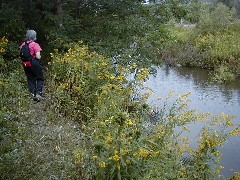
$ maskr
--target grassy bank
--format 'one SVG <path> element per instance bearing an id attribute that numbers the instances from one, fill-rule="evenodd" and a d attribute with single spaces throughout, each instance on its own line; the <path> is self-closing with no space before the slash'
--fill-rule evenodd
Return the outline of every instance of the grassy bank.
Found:
<path id="1" fill-rule="evenodd" d="M 7 62 L 1 58 L 1 90 L 2 94 L 1 101 L 1 154 L 0 165 L 3 179 L 127 179 L 158 179 L 163 177 L 167 179 L 174 179 L 178 178 L 193 179 L 199 178 L 204 179 L 219 178 L 222 166 L 217 166 L 222 154 L 216 149 L 223 144 L 227 138 L 239 134 L 239 127 L 233 127 L 232 118 L 223 113 L 219 115 L 211 115 L 211 113 L 201 113 L 187 108 L 187 94 L 178 95 L 177 100 L 170 106 L 165 106 L 158 108 L 149 107 L 146 102 L 152 90 L 145 94 L 141 93 L 144 88 L 143 83 L 149 75 L 148 69 L 139 67 L 134 62 L 125 67 L 112 64 L 111 60 L 95 52 L 90 51 L 88 47 L 81 42 L 65 45 L 69 50 L 63 53 L 56 51 L 51 54 L 52 60 L 48 65 L 46 75 L 45 100 L 35 105 L 29 97 L 26 87 L 24 76 L 19 63 L 10 72 L 5 69 L 9 65 L 15 61 Z M 187 123 L 203 121 L 207 124 L 199 135 L 197 148 L 189 147 L 188 138 L 181 136 L 182 132 L 188 132 Z M 161 101 L 167 101 L 174 96 L 170 92 L 167 97 L 157 99 Z M 131 72 L 135 72 L 133 80 L 128 79 Z M 150 123 L 150 116 L 155 118 L 155 124 Z M 182 129 L 179 133 L 175 133 L 175 127 Z M 184 160 L 183 153 L 188 155 L 188 161 Z"/>
<path id="2" fill-rule="evenodd" d="M 159 50 L 159 58 L 166 62 L 167 64 L 176 65 L 176 64 L 190 67 L 195 66 L 215 70 L 210 75 L 213 79 L 219 82 L 228 82 L 234 80 L 239 74 L 240 69 L 239 26 L 239 19 L 235 17 L 234 11 L 222 4 L 217 4 L 216 7 L 207 6 L 203 7 L 202 12 L 200 15 L 199 20 L 196 24 L 189 26 L 186 24 L 169 23 L 165 28 L 169 34 L 168 38 L 162 43 L 162 46 Z"/>
<path id="3" fill-rule="evenodd" d="M 1 158 L 0 162 L 1 178 L 2 180 L 36 179 L 75 179 L 77 170 L 73 154 L 74 150 L 80 147 L 79 141 L 81 137 L 78 124 L 56 115 L 50 115 L 53 113 L 48 108 L 46 102 L 43 102 L 35 104 L 30 98 L 26 97 L 30 104 L 30 108 L 21 114 L 17 120 L 9 119 L 5 120 L 2 124 L 11 124 L 11 127 L 5 127 L 5 129 L 10 128 L 14 129 L 14 132 L 8 132 L 8 134 L 4 134 L 1 143 Z"/>

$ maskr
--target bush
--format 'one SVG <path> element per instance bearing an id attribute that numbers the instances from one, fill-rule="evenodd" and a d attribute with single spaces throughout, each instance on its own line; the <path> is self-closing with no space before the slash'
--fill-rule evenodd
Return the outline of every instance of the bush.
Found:
<path id="1" fill-rule="evenodd" d="M 3 179 L 6 174 L 5 172 L 10 172 L 8 168 L 10 167 L 9 164 L 13 164 L 14 160 L 10 155 L 14 149 L 14 144 L 17 138 L 15 136 L 19 130 L 18 127 L 18 122 L 24 118 L 26 112 L 29 108 L 29 100 L 27 91 L 24 87 L 23 79 L 25 76 L 20 63 L 16 60 L 8 61 L 7 59 L 3 59 L 2 55 L 5 51 L 8 41 L 5 37 L 0 40 L 0 90 L 1 94 L 0 103 L 0 141 L 1 145 L 0 152 L 1 156 L 0 163 L 0 168 L 1 172 L 4 172 L 1 176 Z"/>
<path id="2" fill-rule="evenodd" d="M 143 115 L 148 111 L 135 111 L 129 112 L 124 109 L 125 101 L 119 101 L 119 92 L 117 88 L 108 90 L 108 93 L 100 95 L 101 101 L 98 107 L 98 114 L 87 123 L 84 127 L 83 148 L 75 152 L 78 164 L 82 164 L 83 173 L 83 177 L 87 178 L 106 179 L 158 179 L 164 177 L 167 179 L 184 178 L 190 179 L 199 178 L 207 179 L 217 177 L 221 168 L 217 166 L 221 156 L 217 149 L 226 139 L 227 135 L 206 126 L 203 130 L 199 140 L 199 146 L 195 149 L 189 146 L 187 138 L 182 136 L 182 132 L 188 131 L 187 126 L 188 123 L 206 118 L 210 118 L 207 115 L 199 114 L 194 111 L 186 109 L 185 95 L 181 96 L 168 111 L 167 108 L 159 110 L 160 114 L 157 125 L 145 126 L 148 121 Z M 210 123 L 217 123 L 223 129 L 227 128 L 231 123 L 231 118 L 223 114 L 222 116 L 215 116 Z M 175 127 L 182 128 L 179 133 L 175 134 Z M 183 159 L 183 154 L 188 154 L 187 162 Z M 217 161 L 212 161 L 215 157 Z M 108 112 L 106 109 L 112 109 Z M 215 166 L 211 165 L 212 162 Z"/>
<path id="3" fill-rule="evenodd" d="M 232 128 L 232 132 L 227 132 L 226 129 L 232 126 L 231 117 L 224 114 L 212 117 L 208 114 L 202 114 L 187 108 L 187 94 L 182 95 L 169 107 L 165 102 L 161 109 L 153 109 L 146 104 L 146 99 L 150 95 L 151 91 L 144 94 L 141 93 L 143 89 L 142 84 L 147 77 L 149 73 L 147 69 L 138 69 L 135 62 L 126 67 L 116 66 L 114 68 L 108 59 L 94 52 L 90 52 L 87 46 L 79 43 L 77 44 L 72 44 L 68 52 L 62 55 L 56 53 L 52 54 L 53 60 L 51 64 L 51 71 L 50 92 L 54 98 L 51 98 L 50 108 L 54 108 L 61 111 L 68 118 L 74 119 L 81 123 L 82 135 L 82 147 L 74 151 L 75 158 L 80 178 L 89 179 L 157 179 L 164 177 L 167 179 L 184 178 L 190 179 L 199 178 L 207 179 L 209 178 L 218 177 L 220 169 L 217 165 L 220 159 L 220 154 L 217 148 L 231 135 L 235 135 L 240 131 L 236 128 Z M 183 136 L 183 132 L 188 132 L 187 124 L 198 121 L 204 121 L 207 125 L 203 129 L 199 136 L 199 142 L 197 148 L 190 147 L 187 138 Z M 134 79 L 129 79 L 130 74 L 135 69 Z M 151 123 L 149 117 L 155 117 L 155 125 Z M 173 96 L 171 93 L 166 97 L 166 101 Z M 183 159 L 183 154 L 187 154 L 187 161 Z M 175 128 L 181 129 L 176 133 Z M 210 167 L 210 163 L 216 165 Z"/>
<path id="4" fill-rule="evenodd" d="M 197 29 L 199 34 L 211 34 L 228 30 L 229 28 L 236 19 L 234 18 L 236 17 L 235 12 L 230 10 L 228 7 L 221 3 L 218 3 L 215 8 L 208 5 L 203 8 L 200 17 L 199 21 L 197 25 Z"/>
<path id="5" fill-rule="evenodd" d="M 73 44 L 69 50 L 64 55 L 57 53 L 52 54 L 53 60 L 50 64 L 51 64 L 50 75 L 49 89 L 54 91 L 51 99 L 56 99 L 57 101 L 52 105 L 56 107 L 57 110 L 59 106 L 63 114 L 65 113 L 70 116 L 77 118 L 77 119 L 84 116 L 90 116 L 92 112 L 97 97 L 101 90 L 101 85 L 107 81 L 112 81 L 112 76 L 114 80 L 113 69 L 109 67 L 110 59 L 106 59 L 105 57 L 100 55 L 95 52 L 89 52 L 89 48 L 81 43 L 79 44 Z M 85 115 L 82 113 L 86 113 L 89 109 L 89 112 Z"/>
<path id="6" fill-rule="evenodd" d="M 239 26 L 239 22 L 234 18 L 234 13 L 222 4 L 218 4 L 215 8 L 210 9 L 204 11 L 197 26 L 193 28 L 184 27 L 175 25 L 167 27 L 169 35 L 165 41 L 163 41 L 162 46 L 159 50 L 159 57 L 161 58 L 168 64 L 174 65 L 179 64 L 186 66 L 197 66 L 202 68 L 206 68 L 215 70 L 213 77 L 216 81 L 227 82 L 234 80 L 236 77 L 238 71 L 239 73 L 239 61 L 240 53 L 238 45 L 239 39 L 239 34 L 238 30 Z M 217 20 L 217 18 L 221 18 L 221 20 Z"/>
<path id="7" fill-rule="evenodd" d="M 220 66 L 215 69 L 213 74 L 212 75 L 214 80 L 220 82 L 225 83 L 223 82 L 228 82 L 233 81 L 236 77 L 236 76 L 232 68 L 231 67 L 230 68 L 228 64 L 224 63 L 220 65 L 218 65 Z"/>

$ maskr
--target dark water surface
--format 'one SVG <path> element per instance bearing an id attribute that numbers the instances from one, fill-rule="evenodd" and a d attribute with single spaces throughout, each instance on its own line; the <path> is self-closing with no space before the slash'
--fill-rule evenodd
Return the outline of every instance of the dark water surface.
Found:
<path id="1" fill-rule="evenodd" d="M 169 92 L 174 91 L 174 94 L 183 94 L 189 92 L 191 92 L 188 98 L 190 101 L 189 105 L 189 109 L 194 109 L 202 113 L 206 112 L 210 112 L 215 115 L 220 114 L 223 112 L 228 115 L 232 115 L 236 116 L 233 121 L 235 125 L 240 125 L 240 77 L 232 83 L 228 84 L 221 84 L 213 82 L 211 80 L 207 70 L 193 68 L 173 67 L 163 66 L 157 68 L 157 72 L 155 75 L 151 75 L 148 81 L 145 82 L 145 85 L 153 90 L 153 94 L 148 102 L 159 107 L 163 106 L 157 100 L 158 97 L 165 97 Z M 240 135 L 228 139 L 226 143 L 219 149 L 223 155 L 223 157 L 220 163 L 224 168 L 221 172 L 225 177 L 229 177 L 234 174 L 231 169 L 240 172 Z M 202 124 L 190 124 L 188 127 L 191 132 L 190 140 L 190 144 L 192 143 L 196 145 L 197 135 L 202 127 Z"/>

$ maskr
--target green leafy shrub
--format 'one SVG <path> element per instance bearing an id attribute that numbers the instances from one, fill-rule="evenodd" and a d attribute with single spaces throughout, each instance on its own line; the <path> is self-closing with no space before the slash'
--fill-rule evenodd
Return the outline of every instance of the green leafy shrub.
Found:
<path id="1" fill-rule="evenodd" d="M 2 54 L 5 53 L 5 48 L 7 47 L 8 41 L 4 36 L 0 41 L 0 70 L 1 74 L 0 77 L 1 97 L 1 107 L 2 113 L 8 113 L 6 114 L 13 112 L 18 114 L 18 108 L 25 108 L 24 101 L 22 103 L 22 98 L 26 92 L 23 87 L 23 86 L 22 82 L 25 75 L 22 69 L 21 64 L 19 61 L 15 60 L 10 61 L 3 59 Z M 12 104 L 18 105 L 14 108 L 11 108 Z M 21 103 L 19 104 L 14 104 L 16 103 Z"/>
<path id="2" fill-rule="evenodd" d="M 84 138 L 83 137 L 84 147 L 80 150 L 75 152 L 78 164 L 82 164 L 83 176 L 87 178 L 106 179 L 158 179 L 165 176 L 168 179 L 183 178 L 192 179 L 201 177 L 206 179 L 210 178 L 217 177 L 221 168 L 217 166 L 221 156 L 217 148 L 225 141 L 228 136 L 222 130 L 217 131 L 208 126 L 204 127 L 199 139 L 199 146 L 195 149 L 189 146 L 188 141 L 186 137 L 181 136 L 182 132 L 188 131 L 187 124 L 191 122 L 195 122 L 209 118 L 209 124 L 218 123 L 219 129 L 225 129 L 231 125 L 231 117 L 224 115 L 211 118 L 206 114 L 199 114 L 192 110 L 187 110 L 186 100 L 185 102 L 186 95 L 182 95 L 172 106 L 161 110 L 161 115 L 158 120 L 158 124 L 146 128 L 145 124 L 148 122 L 144 115 L 147 111 L 143 112 L 135 111 L 129 112 L 125 110 L 124 106 L 127 101 L 121 100 L 121 93 L 118 88 L 108 89 L 108 93 L 104 93 L 99 97 L 101 100 L 97 107 L 98 114 L 87 123 L 83 128 Z M 189 161 L 186 165 L 182 156 L 185 153 L 189 155 Z M 182 131 L 176 134 L 174 129 L 177 127 L 182 128 Z M 111 108 L 111 112 L 106 110 Z M 215 157 L 217 161 L 212 161 Z M 237 129 L 234 134 L 238 133 Z M 211 165 L 212 162 L 215 166 Z"/>
<path id="3" fill-rule="evenodd" d="M 227 82 L 234 80 L 239 70 L 239 59 L 240 55 L 239 46 L 239 31 L 238 33 L 239 22 L 235 19 L 232 11 L 222 4 L 218 4 L 215 8 L 209 9 L 205 9 L 206 13 L 202 13 L 200 20 L 197 26 L 192 28 L 181 26 L 174 24 L 167 27 L 169 35 L 164 43 L 162 43 L 162 47 L 159 51 L 159 57 L 163 59 L 166 63 L 174 65 L 179 64 L 186 66 L 197 66 L 202 68 L 206 68 L 215 70 L 213 78 L 218 81 Z M 216 19 L 221 17 L 221 21 Z M 221 15 L 217 14 L 221 13 Z"/>
<path id="4" fill-rule="evenodd" d="M 228 82 L 233 81 L 236 77 L 235 73 L 236 74 L 228 65 L 229 64 L 224 63 L 220 65 L 219 64 L 219 68 L 218 66 L 214 71 L 213 75 L 212 75 L 214 80 L 218 81 L 219 82 Z"/>
<path id="5" fill-rule="evenodd" d="M 68 52 L 63 55 L 58 53 L 52 54 L 53 60 L 50 64 L 51 64 L 51 73 L 50 75 L 51 81 L 49 84 L 50 89 L 54 90 L 52 99 L 57 99 L 57 103 L 52 105 L 58 106 L 66 113 L 70 116 L 80 117 L 89 110 L 88 114 L 84 114 L 88 117 L 90 115 L 96 100 L 96 97 L 101 89 L 99 89 L 105 81 L 111 81 L 113 69 L 109 67 L 110 60 L 100 55 L 95 52 L 89 52 L 89 48 L 80 42 L 80 46 L 79 44 L 72 45 Z"/>
<path id="6" fill-rule="evenodd" d="M 234 11 L 230 10 L 227 6 L 221 3 L 219 3 L 214 7 L 209 6 L 211 5 L 206 5 L 204 9 L 203 7 L 202 10 L 199 21 L 197 24 L 197 32 L 200 34 L 211 34 L 228 30 L 234 21 L 236 21 Z"/>
<path id="7" fill-rule="evenodd" d="M 231 132 L 226 129 L 232 126 L 231 117 L 224 114 L 211 117 L 208 113 L 202 114 L 187 108 L 187 94 L 180 95 L 172 106 L 167 106 L 166 102 L 161 109 L 152 108 L 146 105 L 146 100 L 152 92 L 141 93 L 144 88 L 142 84 L 147 77 L 149 72 L 146 68 L 138 69 L 135 62 L 126 67 L 118 66 L 113 67 L 108 59 L 94 52 L 90 52 L 87 46 L 80 43 L 77 44 L 70 44 L 71 47 L 66 54 L 52 54 L 51 72 L 50 76 L 49 89 L 52 96 L 49 101 L 50 108 L 57 110 L 68 118 L 74 119 L 81 123 L 82 137 L 81 143 L 82 147 L 74 151 L 75 158 L 80 178 L 91 179 L 158 179 L 162 177 L 168 179 L 185 178 L 189 179 L 200 178 L 206 179 L 216 177 L 218 177 L 220 169 L 217 164 L 220 159 L 220 154 L 216 149 L 231 135 L 235 135 L 239 132 L 238 128 L 233 127 Z M 183 136 L 183 132 L 188 132 L 188 123 L 203 121 L 206 124 L 199 136 L 199 140 L 198 147 L 194 148 L 190 146 L 187 138 Z M 129 80 L 130 74 L 135 69 L 135 79 Z M 156 118 L 156 124 L 149 123 L 151 116 Z M 182 154 L 187 154 L 189 160 L 185 162 Z M 173 96 L 171 92 L 166 98 L 166 101 Z M 175 128 L 181 129 L 176 133 Z M 216 131 L 213 125 L 218 127 Z"/>
<path id="8" fill-rule="evenodd" d="M 1 146 L 0 151 L 1 157 L 0 164 L 0 168 L 1 172 L 9 172 L 6 170 L 10 167 L 8 165 L 13 163 L 14 160 L 8 155 L 15 149 L 13 149 L 16 138 L 15 136 L 19 129 L 17 125 L 20 119 L 24 117 L 25 113 L 29 108 L 29 101 L 28 94 L 26 88 L 24 88 L 25 84 L 23 83 L 23 79 L 25 75 L 22 69 L 20 62 L 16 60 L 8 61 L 7 59 L 3 59 L 2 55 L 5 51 L 8 41 L 5 37 L 0 40 L 0 90 L 1 94 L 0 103 L 0 140 Z"/>
<path id="9" fill-rule="evenodd" d="M 25 22 L 23 22 L 22 18 L 22 14 L 21 10 L 13 7 L 5 7 L 1 9 L 0 14 L 1 28 L 0 32 L 0 36 L 6 36 L 9 40 L 13 41 L 15 39 L 20 39 L 25 30 Z"/>
<path id="10" fill-rule="evenodd" d="M 165 41 L 163 41 L 161 49 L 159 49 L 158 54 L 161 59 L 167 64 L 172 65 L 180 64 L 186 66 L 195 66 L 204 67 L 207 63 L 204 62 L 206 56 L 207 58 L 207 52 L 202 53 L 199 48 L 195 46 L 192 35 L 194 29 L 190 28 L 180 27 L 182 26 L 168 25 L 167 29 L 169 36 Z"/>

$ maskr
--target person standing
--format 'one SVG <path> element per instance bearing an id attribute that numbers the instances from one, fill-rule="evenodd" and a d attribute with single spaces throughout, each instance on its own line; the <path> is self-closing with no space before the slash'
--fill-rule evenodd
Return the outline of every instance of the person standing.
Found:
<path id="1" fill-rule="evenodd" d="M 36 31 L 32 30 L 27 30 L 26 34 L 26 38 L 25 42 L 23 42 L 19 48 L 21 50 L 23 46 L 27 43 L 30 51 L 31 58 L 32 59 L 27 62 L 22 61 L 22 63 L 27 79 L 28 84 L 28 88 L 32 96 L 33 100 L 40 101 L 43 99 L 42 94 L 43 86 L 44 82 L 44 78 L 43 73 L 41 62 L 41 53 L 42 49 L 38 43 L 36 42 L 35 42 L 37 38 L 36 37 Z"/>

